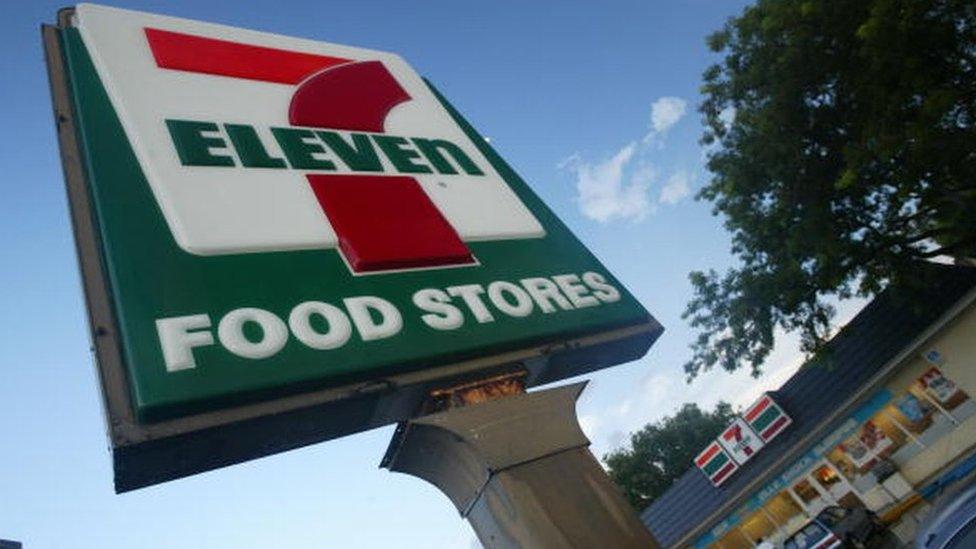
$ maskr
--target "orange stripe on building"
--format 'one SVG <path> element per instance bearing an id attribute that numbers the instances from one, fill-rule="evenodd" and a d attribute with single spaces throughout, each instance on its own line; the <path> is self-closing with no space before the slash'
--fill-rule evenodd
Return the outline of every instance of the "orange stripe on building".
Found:
<path id="1" fill-rule="evenodd" d="M 696 464 L 701 467 L 711 459 L 713 456 L 721 450 L 717 444 L 713 443 L 710 447 L 705 450 L 696 460 Z"/>
<path id="2" fill-rule="evenodd" d="M 756 406 L 747 412 L 744 419 L 748 422 L 750 422 L 754 419 L 760 414 L 767 409 L 772 402 L 769 396 L 765 396 Z"/>

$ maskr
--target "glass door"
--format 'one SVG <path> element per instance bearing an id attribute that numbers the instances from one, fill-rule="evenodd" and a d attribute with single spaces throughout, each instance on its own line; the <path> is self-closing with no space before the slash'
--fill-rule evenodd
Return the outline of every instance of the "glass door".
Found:
<path id="1" fill-rule="evenodd" d="M 803 507 L 808 516 L 814 517 L 824 508 L 834 502 L 829 499 L 829 494 L 825 491 L 808 475 L 793 485 L 791 489 L 792 492 Z"/>
<path id="2" fill-rule="evenodd" d="M 821 465 L 815 468 L 810 475 L 812 479 L 828 496 L 834 503 L 850 508 L 859 506 L 863 507 L 863 503 L 857 495 L 849 481 L 828 461 L 823 461 Z"/>

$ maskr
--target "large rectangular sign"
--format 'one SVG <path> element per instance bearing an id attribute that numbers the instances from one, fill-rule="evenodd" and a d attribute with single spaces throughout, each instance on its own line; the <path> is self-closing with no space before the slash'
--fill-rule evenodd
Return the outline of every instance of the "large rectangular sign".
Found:
<path id="1" fill-rule="evenodd" d="M 769 442 L 793 422 L 779 405 L 768 394 L 764 394 L 753 404 L 744 410 L 742 414 L 734 417 L 732 423 L 726 427 L 712 443 L 696 457 L 695 462 L 715 486 L 719 486 L 741 466 L 747 462 Z M 732 466 L 725 466 L 726 459 Z"/>
<path id="2" fill-rule="evenodd" d="M 87 4 L 61 12 L 58 26 L 43 29 L 74 224 L 115 455 L 117 489 L 124 490 L 412 417 L 430 389 L 503 370 L 524 370 L 533 386 L 641 357 L 662 328 L 433 87 L 394 54 Z"/>

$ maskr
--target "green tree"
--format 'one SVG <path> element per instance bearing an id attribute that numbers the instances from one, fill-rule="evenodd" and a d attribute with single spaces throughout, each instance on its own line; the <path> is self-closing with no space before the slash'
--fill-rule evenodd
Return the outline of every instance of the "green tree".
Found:
<path id="1" fill-rule="evenodd" d="M 687 403 L 674 415 L 648 425 L 631 436 L 630 445 L 612 452 L 604 457 L 610 476 L 621 489 L 633 507 L 639 511 L 645 508 L 693 465 L 693 459 L 701 451 L 731 422 L 734 414 L 729 404 L 720 401 L 713 412 L 703 412 L 695 403 Z"/>
<path id="2" fill-rule="evenodd" d="M 938 256 L 971 257 L 976 246 L 976 6 L 971 0 L 760 0 L 708 39 L 709 47 L 723 59 L 704 72 L 702 113 L 706 128 L 702 141 L 709 151 L 707 166 L 712 176 L 697 197 L 710 202 L 731 233 L 736 265 L 722 276 L 713 270 L 689 274 L 695 293 L 684 314 L 699 334 L 692 345 L 693 357 L 684 367 L 689 379 L 716 365 L 730 371 L 747 365 L 757 376 L 773 345 L 775 327 L 800 334 L 804 352 L 819 350 L 830 329 L 834 312 L 829 299 L 873 295 L 892 282 L 912 284 L 918 261 Z"/>

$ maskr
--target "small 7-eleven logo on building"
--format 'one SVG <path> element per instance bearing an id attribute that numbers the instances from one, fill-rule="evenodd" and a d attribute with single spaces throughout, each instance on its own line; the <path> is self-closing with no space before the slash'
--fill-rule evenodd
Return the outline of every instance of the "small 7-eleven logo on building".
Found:
<path id="1" fill-rule="evenodd" d="M 729 453 L 734 460 L 739 464 L 743 464 L 755 455 L 758 450 L 762 448 L 763 443 L 741 417 L 736 417 L 731 424 L 723 431 L 719 437 L 719 442 Z"/>
<path id="2" fill-rule="evenodd" d="M 747 457 L 751 457 L 755 451 L 752 447 L 748 445 L 749 437 L 744 435 L 742 425 L 731 425 L 722 435 L 723 440 L 731 446 L 737 448 L 741 448 L 742 453 Z"/>
<path id="3" fill-rule="evenodd" d="M 542 237 L 544 229 L 420 77 L 396 55 L 116 10 L 87 10 L 84 37 L 175 239 L 186 250 L 199 256 L 337 247 L 354 273 L 469 265 L 478 263 L 467 242 Z"/>

